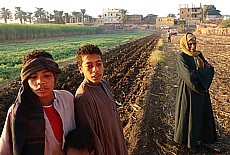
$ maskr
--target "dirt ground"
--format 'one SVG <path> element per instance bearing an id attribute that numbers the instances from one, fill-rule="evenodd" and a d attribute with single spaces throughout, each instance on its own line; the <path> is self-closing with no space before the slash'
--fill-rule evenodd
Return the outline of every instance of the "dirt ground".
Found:
<path id="1" fill-rule="evenodd" d="M 117 107 L 123 123 L 125 136 L 127 143 L 129 155 L 138 155 L 189 154 L 188 149 L 181 147 L 170 147 L 166 144 L 172 139 L 174 131 L 174 106 L 177 87 L 177 74 L 175 65 L 176 55 L 180 51 L 179 44 L 180 35 L 172 37 L 172 43 L 164 42 L 164 46 L 160 50 L 164 51 L 165 60 L 161 62 L 155 63 L 149 61 L 149 57 L 154 50 L 158 49 L 157 42 L 161 37 L 165 40 L 165 34 L 159 35 L 153 34 L 152 36 L 122 45 L 119 45 L 114 48 L 107 50 L 103 56 L 105 60 L 105 74 L 104 78 L 108 80 L 114 92 L 114 98 L 118 104 Z M 212 84 L 210 90 L 214 114 L 216 121 L 217 129 L 220 142 L 218 144 L 222 151 L 221 153 L 217 153 L 211 150 L 199 146 L 200 155 L 219 154 L 230 154 L 230 103 L 229 99 L 230 67 L 228 63 L 230 56 L 229 50 L 230 42 L 230 37 L 216 36 L 204 36 L 197 34 L 198 44 L 198 48 L 215 68 L 215 76 Z M 57 80 L 56 89 L 65 89 L 70 91 L 74 94 L 77 88 L 82 80 L 82 76 L 78 72 L 76 64 L 70 64 L 63 68 L 63 73 Z M 14 100 L 21 81 L 15 81 L 15 82 L 3 88 L 0 88 L 0 130 L 2 131 L 3 124 L 5 119 L 7 109 Z"/>
<path id="2" fill-rule="evenodd" d="M 145 102 L 142 103 L 140 112 L 136 114 L 136 117 L 132 119 L 132 124 L 129 128 L 125 129 L 126 136 L 129 143 L 129 154 L 136 155 L 142 154 L 144 155 L 167 154 L 191 154 L 186 148 L 178 147 L 171 148 L 167 143 L 173 138 L 174 128 L 174 106 L 177 87 L 177 76 L 175 64 L 176 58 L 176 54 L 180 52 L 179 43 L 180 35 L 172 37 L 172 43 L 165 42 L 163 50 L 165 53 L 166 61 L 158 64 L 148 71 L 153 74 L 149 79 L 148 90 Z M 200 35 L 193 32 L 197 35 L 198 43 L 198 50 L 202 51 L 207 60 L 215 67 L 215 76 L 212 84 L 210 90 L 214 114 L 216 121 L 217 129 L 220 142 L 217 144 L 222 152 L 220 153 L 204 148 L 200 146 L 198 154 L 202 155 L 207 154 L 230 154 L 230 103 L 229 98 L 230 78 L 229 80 L 230 72 L 230 67 L 228 64 L 230 56 L 229 50 L 230 42 L 230 37 L 222 36 L 210 36 Z"/>

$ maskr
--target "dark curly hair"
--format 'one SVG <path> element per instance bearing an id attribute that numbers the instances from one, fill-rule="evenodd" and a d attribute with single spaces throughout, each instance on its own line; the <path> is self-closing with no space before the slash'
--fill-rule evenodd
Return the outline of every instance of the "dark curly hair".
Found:
<path id="1" fill-rule="evenodd" d="M 83 61 L 82 60 L 82 55 L 89 54 L 96 54 L 100 55 L 101 59 L 102 57 L 102 53 L 98 46 L 90 44 L 87 44 L 83 46 L 78 49 L 76 53 L 77 62 L 79 66 L 81 66 Z"/>

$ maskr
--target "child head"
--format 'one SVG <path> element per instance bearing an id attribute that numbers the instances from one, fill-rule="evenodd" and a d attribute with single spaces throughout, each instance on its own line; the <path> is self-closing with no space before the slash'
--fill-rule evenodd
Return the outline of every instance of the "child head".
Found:
<path id="1" fill-rule="evenodd" d="M 65 153 L 67 155 L 92 155 L 94 154 L 93 145 L 93 137 L 89 131 L 87 130 L 85 130 L 78 128 L 69 132 L 66 138 L 65 147 L 64 145 Z"/>
<path id="2" fill-rule="evenodd" d="M 87 44 L 87 45 L 80 47 L 77 51 L 76 55 L 78 64 L 78 68 L 85 78 L 85 82 L 86 82 L 91 85 L 98 85 L 100 82 L 103 76 L 103 70 L 104 70 L 102 58 L 102 53 L 99 48 L 98 46 Z"/>
<path id="3" fill-rule="evenodd" d="M 24 56 L 23 61 L 23 66 L 21 72 L 21 77 L 22 81 L 28 80 L 26 79 L 32 74 L 38 71 L 45 70 L 47 70 L 53 72 L 55 75 L 56 78 L 56 74 L 61 73 L 61 70 L 60 70 L 58 65 L 54 60 L 51 54 L 47 52 L 44 50 L 33 50 L 33 51 Z"/>
<path id="4" fill-rule="evenodd" d="M 39 98 L 43 98 L 47 97 L 52 96 L 54 87 L 54 84 L 57 74 L 61 73 L 61 70 L 60 70 L 58 65 L 53 59 L 52 55 L 47 52 L 43 50 L 35 50 L 24 56 L 23 62 L 23 66 L 21 72 L 21 79 L 26 89 L 27 85 Z"/>

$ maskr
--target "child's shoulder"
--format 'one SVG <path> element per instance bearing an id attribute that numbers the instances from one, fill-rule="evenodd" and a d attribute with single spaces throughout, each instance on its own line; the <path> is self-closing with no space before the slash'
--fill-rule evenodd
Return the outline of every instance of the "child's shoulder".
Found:
<path id="1" fill-rule="evenodd" d="M 73 96 L 73 95 L 70 91 L 66 90 L 54 90 L 55 93 L 62 96 L 64 95 L 65 96 Z"/>

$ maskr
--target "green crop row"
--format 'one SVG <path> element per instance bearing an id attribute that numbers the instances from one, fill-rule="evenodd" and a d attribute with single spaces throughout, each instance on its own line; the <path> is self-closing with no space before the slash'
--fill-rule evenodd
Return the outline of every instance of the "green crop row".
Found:
<path id="1" fill-rule="evenodd" d="M 41 38 L 50 37 L 67 36 L 71 36 L 85 34 L 95 34 L 100 32 L 100 28 L 97 26 L 92 26 L 90 27 L 86 26 L 70 25 L 50 24 L 30 24 L 32 25 L 26 24 L 0 24 L 0 40 L 6 40 L 25 39 Z"/>
<path id="2" fill-rule="evenodd" d="M 109 34 L 93 35 L 89 35 L 91 36 L 86 35 L 79 37 L 75 37 L 64 39 L 35 42 L 26 43 L 22 43 L 8 44 L 0 45 L 0 83 L 3 83 L 9 80 L 18 78 L 20 74 L 21 66 L 22 68 L 22 59 L 24 55 L 35 49 L 43 49 L 52 54 L 54 58 L 59 64 L 66 61 L 71 60 L 75 60 L 76 50 L 81 46 L 88 44 L 94 44 L 98 46 L 103 50 L 104 49 L 110 48 L 119 44 L 130 41 L 134 39 L 146 36 L 151 34 L 148 32 L 135 32 L 137 33 L 119 34 Z"/>

